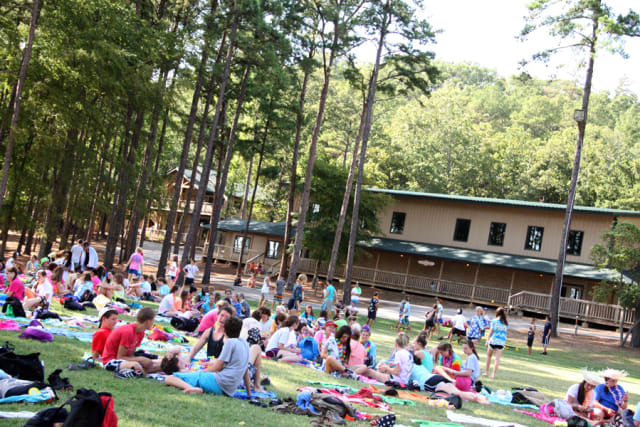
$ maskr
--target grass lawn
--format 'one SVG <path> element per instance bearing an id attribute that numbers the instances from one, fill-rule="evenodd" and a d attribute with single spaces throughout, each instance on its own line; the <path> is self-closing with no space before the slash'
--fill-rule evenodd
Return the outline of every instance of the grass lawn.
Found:
<path id="1" fill-rule="evenodd" d="M 62 377 L 69 377 L 76 390 L 82 387 L 113 393 L 115 400 L 115 408 L 121 426 L 151 426 L 166 425 L 179 426 L 212 425 L 291 426 L 308 425 L 310 418 L 276 413 L 270 410 L 253 406 L 239 400 L 209 395 L 186 395 L 155 380 L 147 379 L 122 380 L 99 368 L 86 371 L 63 371 Z M 542 356 L 538 347 L 531 356 L 527 356 L 526 347 L 515 350 L 505 350 L 497 378 L 493 380 L 483 378 L 482 381 L 493 389 L 509 389 L 513 386 L 533 386 L 551 398 L 562 398 L 569 386 L 581 379 L 580 368 L 602 369 L 606 367 L 626 369 L 631 375 L 619 383 L 630 392 L 630 407 L 635 407 L 640 397 L 640 363 L 637 352 L 619 351 L 613 345 L 606 351 L 602 347 L 592 350 L 586 340 L 584 346 L 565 350 L 552 346 L 549 356 Z M 18 332 L 0 331 L 0 342 L 9 341 L 14 344 L 18 353 L 40 352 L 45 365 L 45 377 L 56 368 L 65 368 L 70 362 L 79 363 L 84 352 L 89 350 L 89 344 L 56 335 L 51 343 L 18 339 Z M 268 360 L 263 361 L 263 374 L 270 376 L 272 384 L 268 389 L 277 393 L 280 398 L 297 396 L 296 389 L 313 380 L 344 384 L 357 388 L 364 385 L 354 381 L 335 378 L 311 369 Z M 513 412 L 512 408 L 498 405 L 487 406 L 464 402 L 461 413 L 510 421 L 530 426 L 550 426 L 533 418 Z M 417 406 L 392 406 L 400 424 L 411 425 L 412 418 L 446 421 L 445 410 L 418 403 Z M 378 360 L 386 358 L 392 349 L 395 333 L 392 329 L 393 320 L 378 319 L 374 326 L 372 337 L 378 348 Z M 4 404 L 0 410 L 9 411 L 25 410 L 34 412 L 54 404 L 18 404 Z M 24 425 L 24 420 L 2 421 L 2 426 Z M 54 311 L 67 315 L 75 315 L 54 303 Z M 484 366 L 486 349 L 482 345 L 479 349 L 481 366 Z M 61 392 L 59 405 L 76 392 Z M 356 409 L 371 413 L 381 413 L 381 411 L 356 405 Z M 422 325 L 413 323 L 414 331 L 419 331 Z M 507 344 L 520 345 L 525 343 L 511 340 Z M 441 333 L 445 334 L 449 331 L 444 327 Z M 88 314 L 95 314 L 95 310 L 89 310 Z M 128 321 L 133 318 L 120 316 Z M 357 425 L 366 425 L 363 421 Z"/>

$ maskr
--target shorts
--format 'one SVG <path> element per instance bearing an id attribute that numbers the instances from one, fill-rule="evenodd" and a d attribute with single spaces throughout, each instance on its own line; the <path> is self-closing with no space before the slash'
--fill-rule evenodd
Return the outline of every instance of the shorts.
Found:
<path id="1" fill-rule="evenodd" d="M 182 380 L 193 387 L 198 387 L 206 392 L 218 395 L 225 395 L 217 383 L 214 374 L 210 372 L 201 372 L 177 372 L 172 375 Z"/>
<path id="2" fill-rule="evenodd" d="M 269 350 L 265 353 L 268 358 L 272 359 L 276 357 L 277 357 L 279 350 L 280 349 L 277 348 Z"/>
<path id="3" fill-rule="evenodd" d="M 410 321 L 409 323 L 409 316 L 403 316 L 401 320 L 401 324 L 405 325 L 409 325 Z"/>
<path id="4" fill-rule="evenodd" d="M 324 304 L 323 302 L 324 310 L 326 310 L 328 312 L 334 311 L 333 310 L 334 301 L 332 300 L 325 300 Z"/>
<path id="5" fill-rule="evenodd" d="M 375 311 L 368 311 L 368 319 L 373 320 L 377 319 L 376 318 L 376 316 L 377 312 Z"/>
<path id="6" fill-rule="evenodd" d="M 104 369 L 108 371 L 114 372 L 118 372 L 120 369 L 121 364 L 124 363 L 124 360 L 118 359 L 112 359 L 104 365 Z"/>
<path id="7" fill-rule="evenodd" d="M 547 336 L 542 338 L 542 345 L 544 346 L 548 346 L 550 341 L 550 336 Z"/>
<path id="8" fill-rule="evenodd" d="M 176 276 L 168 275 L 168 279 L 172 281 L 172 282 L 175 281 Z"/>
<path id="9" fill-rule="evenodd" d="M 528 336 L 527 341 L 527 345 L 528 347 L 532 347 L 534 342 L 534 335 L 530 335 L 532 336 Z"/>
<path id="10" fill-rule="evenodd" d="M 455 335 L 459 337 L 463 337 L 466 335 L 466 331 L 454 328 L 451 331 L 453 336 L 454 335 Z"/>
<path id="11" fill-rule="evenodd" d="M 489 344 L 489 348 L 493 350 L 502 350 L 504 349 L 504 345 Z"/>
<path id="12" fill-rule="evenodd" d="M 429 392 L 434 393 L 437 391 L 437 386 L 442 383 L 451 383 L 451 381 L 440 375 L 435 374 L 437 375 L 434 375 L 425 382 L 424 386 L 424 390 Z"/>
<path id="13" fill-rule="evenodd" d="M 429 330 L 435 327 L 435 323 L 434 323 L 433 319 L 429 319 L 425 321 L 425 329 L 428 330 Z"/>
<path id="14" fill-rule="evenodd" d="M 264 301 L 268 300 L 269 296 L 269 293 L 267 292 L 261 292 L 261 299 L 266 300 Z"/>
<path id="15" fill-rule="evenodd" d="M 133 275 L 134 275 L 139 278 L 140 276 L 139 270 L 138 269 L 134 269 L 130 268 L 128 270 L 128 274 Z"/>
<path id="16" fill-rule="evenodd" d="M 193 285 L 194 282 L 194 278 L 185 278 L 185 285 Z"/>
<path id="17" fill-rule="evenodd" d="M 273 302 L 279 304 L 281 304 L 283 299 L 283 295 L 281 295 L 275 294 L 273 298 Z"/>

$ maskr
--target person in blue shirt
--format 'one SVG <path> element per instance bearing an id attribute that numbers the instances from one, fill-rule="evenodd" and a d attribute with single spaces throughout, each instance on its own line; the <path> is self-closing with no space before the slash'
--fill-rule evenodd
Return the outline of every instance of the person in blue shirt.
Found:
<path id="1" fill-rule="evenodd" d="M 548 314 L 545 318 L 545 322 L 544 327 L 542 338 L 543 352 L 540 354 L 544 355 L 547 355 L 547 348 L 549 344 L 552 326 Z"/>
<path id="2" fill-rule="evenodd" d="M 507 336 L 508 322 L 505 310 L 500 306 L 496 311 L 496 319 L 491 321 L 490 332 L 487 341 L 487 354 L 486 369 L 484 374 L 485 376 L 489 375 L 489 371 L 491 366 L 491 361 L 493 353 L 496 352 L 496 359 L 491 378 L 494 379 L 499 366 L 501 354 L 506 343 Z"/>
<path id="3" fill-rule="evenodd" d="M 83 276 L 82 282 L 80 283 L 74 293 L 75 298 L 76 298 L 80 301 L 88 301 L 92 298 L 90 296 L 93 292 L 93 283 L 91 279 L 91 275 L 89 273 L 85 273 Z"/>
<path id="4" fill-rule="evenodd" d="M 605 419 L 610 419 L 617 414 L 625 415 L 624 413 L 628 407 L 629 394 L 618 383 L 619 379 L 627 376 L 629 374 L 625 371 L 611 369 L 607 369 L 600 372 L 600 374 L 604 379 L 604 383 L 600 384 L 595 387 L 595 396 L 594 407 L 603 411 Z"/>

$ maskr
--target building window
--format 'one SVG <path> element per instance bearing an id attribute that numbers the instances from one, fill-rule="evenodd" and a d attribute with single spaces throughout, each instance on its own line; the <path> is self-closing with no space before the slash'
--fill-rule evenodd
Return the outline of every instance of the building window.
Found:
<path id="1" fill-rule="evenodd" d="M 393 212 L 391 221 L 390 230 L 390 234 L 403 234 L 406 216 L 406 213 L 402 212 Z"/>
<path id="2" fill-rule="evenodd" d="M 243 241 L 243 236 L 236 236 L 234 240 L 233 253 L 239 254 L 241 250 Z M 247 239 L 246 243 L 244 247 L 244 254 L 247 254 L 251 243 L 251 237 L 247 237 Z"/>
<path id="3" fill-rule="evenodd" d="M 224 245 L 225 241 L 225 233 L 219 231 L 217 235 L 217 244 L 222 245 Z"/>
<path id="4" fill-rule="evenodd" d="M 488 245 L 497 246 L 503 246 L 504 242 L 504 238 L 506 227 L 506 223 L 492 222 L 490 226 L 488 241 Z"/>
<path id="5" fill-rule="evenodd" d="M 566 253 L 569 255 L 580 256 L 584 233 L 583 231 L 570 230 L 569 233 L 567 243 L 567 249 Z"/>
<path id="6" fill-rule="evenodd" d="M 467 242 L 470 228 L 471 220 L 469 219 L 463 219 L 457 218 L 456 223 L 453 239 L 455 241 Z"/>
<path id="7" fill-rule="evenodd" d="M 281 247 L 281 243 L 280 241 L 268 240 L 267 244 L 266 257 L 267 258 L 274 259 L 278 259 L 280 256 Z"/>
<path id="8" fill-rule="evenodd" d="M 527 232 L 525 244 L 525 250 L 540 251 L 541 249 L 542 241 L 543 237 L 544 229 L 543 227 L 533 226 L 529 226 Z"/>

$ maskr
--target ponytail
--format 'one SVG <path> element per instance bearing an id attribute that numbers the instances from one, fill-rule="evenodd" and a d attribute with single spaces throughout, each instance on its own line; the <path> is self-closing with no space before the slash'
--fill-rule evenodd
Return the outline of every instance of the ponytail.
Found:
<path id="1" fill-rule="evenodd" d="M 499 307 L 496 311 L 496 317 L 498 317 L 504 325 L 508 326 L 508 322 L 507 318 L 506 313 L 503 307 Z"/>
<path id="2" fill-rule="evenodd" d="M 478 360 L 480 360 L 479 356 L 476 350 L 476 347 L 472 339 L 467 339 L 466 343 L 472 351 Z"/>

